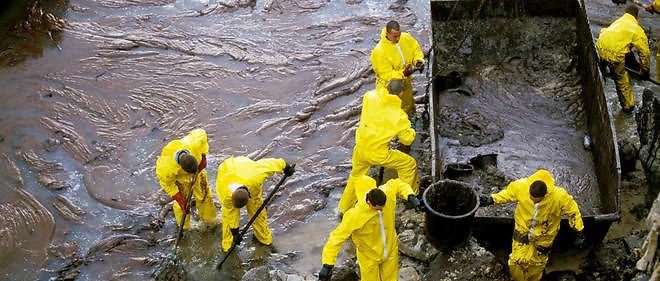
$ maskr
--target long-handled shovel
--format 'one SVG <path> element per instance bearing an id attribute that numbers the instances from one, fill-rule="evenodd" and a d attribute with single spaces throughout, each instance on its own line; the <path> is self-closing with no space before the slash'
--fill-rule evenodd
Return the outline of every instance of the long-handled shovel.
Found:
<path id="1" fill-rule="evenodd" d="M 657 81 L 656 81 L 649 77 L 650 78 L 644 78 L 641 74 L 641 73 L 637 71 L 627 67 L 626 66 L 626 70 L 631 73 L 636 75 L 637 76 L 641 77 L 645 80 L 649 81 L 657 85 L 660 85 L 660 83 Z"/>
<path id="2" fill-rule="evenodd" d="M 199 174 L 199 171 L 195 173 L 190 186 L 188 195 L 187 195 L 185 203 L 185 208 L 180 225 L 178 229 L 174 246 L 172 254 L 173 258 L 176 258 L 176 253 L 181 236 L 182 238 L 183 229 L 188 212 L 189 214 L 190 208 L 191 200 L 193 192 L 193 187 L 196 181 Z"/>
<path id="3" fill-rule="evenodd" d="M 248 229 L 261 212 L 269 203 L 272 198 L 279 188 L 284 182 L 288 176 L 285 174 L 276 185 L 273 190 L 258 209 L 250 220 L 243 228 L 238 235 L 239 235 L 239 241 L 244 235 Z M 235 242 L 225 255 L 221 262 L 217 265 L 217 269 L 220 270 L 222 266 L 227 259 L 235 248 L 236 248 L 237 244 Z"/>

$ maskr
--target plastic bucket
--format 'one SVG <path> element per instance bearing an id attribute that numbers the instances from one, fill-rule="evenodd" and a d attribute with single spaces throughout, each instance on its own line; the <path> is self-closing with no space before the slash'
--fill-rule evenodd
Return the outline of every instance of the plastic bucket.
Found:
<path id="1" fill-rule="evenodd" d="M 454 180 L 458 179 L 459 177 L 468 175 L 473 171 L 474 167 L 470 164 L 457 163 L 447 164 L 446 169 L 444 175 L 446 178 Z"/>
<path id="2" fill-rule="evenodd" d="M 464 244 L 471 234 L 475 213 L 479 205 L 478 195 L 473 187 L 463 182 L 451 180 L 442 180 L 435 183 L 425 190 L 423 194 L 423 201 L 428 211 L 425 215 L 425 233 L 427 238 L 432 245 L 438 249 L 446 249 L 455 247 Z"/>

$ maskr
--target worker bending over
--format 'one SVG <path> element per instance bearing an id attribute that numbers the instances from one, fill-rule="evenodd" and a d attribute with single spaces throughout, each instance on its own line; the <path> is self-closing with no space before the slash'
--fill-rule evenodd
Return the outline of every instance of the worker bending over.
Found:
<path id="1" fill-rule="evenodd" d="M 626 11 L 624 15 L 615 21 L 608 27 L 601 30 L 600 35 L 596 44 L 600 58 L 607 64 L 614 77 L 617 92 L 622 110 L 626 113 L 633 113 L 635 106 L 634 97 L 625 64 L 625 57 L 630 51 L 631 45 L 637 49 L 639 56 L 642 76 L 648 78 L 650 67 L 650 53 L 647 36 L 637 21 L 638 17 L 638 8 L 631 4 L 626 7 Z"/>
<path id="2" fill-rule="evenodd" d="M 583 232 L 584 225 L 577 204 L 569 194 L 562 188 L 554 185 L 555 181 L 547 170 L 540 170 L 528 178 L 523 178 L 510 183 L 507 188 L 495 194 L 480 196 L 481 206 L 496 205 L 513 202 L 517 202 L 514 218 L 515 222 L 512 245 L 512 250 L 508 261 L 509 271 L 513 280 L 520 281 L 536 281 L 540 280 L 548 260 L 548 256 L 555 237 L 559 231 L 562 214 L 566 215 L 570 226 L 576 233 L 575 247 L 582 248 L 585 240 Z"/>
<path id="3" fill-rule="evenodd" d="M 177 202 L 173 205 L 173 209 L 178 225 L 180 225 L 183 214 L 189 212 L 191 206 L 186 206 L 186 198 L 192 194 L 196 199 L 196 205 L 201 219 L 212 225 L 217 225 L 219 220 L 216 216 L 216 208 L 213 201 L 213 196 L 208 185 L 207 176 L 205 169 L 206 165 L 206 156 L 209 152 L 206 132 L 202 129 L 196 129 L 183 138 L 169 143 L 162 149 L 161 155 L 157 160 L 156 171 L 161 187 Z M 186 220 L 184 224 L 184 230 L 188 230 L 190 223 L 190 216 L 186 216 Z M 191 188 L 191 186 L 194 180 L 194 184 Z"/>
<path id="4" fill-rule="evenodd" d="M 226 252 L 230 249 L 233 243 L 239 244 L 242 238 L 238 237 L 240 209 L 245 206 L 251 219 L 263 203 L 262 192 L 264 180 L 277 172 L 283 172 L 287 177 L 295 172 L 294 165 L 290 165 L 281 159 L 269 158 L 254 161 L 246 157 L 235 157 L 231 156 L 219 166 L 216 184 L 216 191 L 222 207 L 222 250 Z M 271 230 L 268 226 L 266 210 L 264 209 L 253 222 L 254 236 L 259 242 L 269 246 L 272 242 Z"/>

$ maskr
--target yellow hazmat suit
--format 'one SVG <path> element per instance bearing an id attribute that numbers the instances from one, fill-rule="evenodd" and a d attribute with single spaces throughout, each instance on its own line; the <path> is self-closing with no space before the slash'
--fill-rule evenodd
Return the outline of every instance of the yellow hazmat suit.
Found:
<path id="1" fill-rule="evenodd" d="M 396 169 L 400 179 L 411 186 L 414 193 L 418 194 L 419 184 L 416 162 L 414 158 L 398 150 L 389 149 L 389 142 L 393 137 L 397 136 L 402 144 L 409 145 L 414 141 L 416 135 L 407 116 L 400 108 L 401 101 L 398 96 L 388 94 L 387 89 L 379 89 L 365 93 L 363 100 L 363 104 L 359 126 L 356 132 L 356 144 L 353 151 L 352 162 L 352 169 L 345 189 L 339 204 L 339 209 L 342 214 L 354 206 L 357 199 L 354 185 L 355 179 L 367 174 L 372 165 L 378 165 L 383 167 Z"/>
<path id="2" fill-rule="evenodd" d="M 263 203 L 262 191 L 263 185 L 263 181 L 274 173 L 283 171 L 286 165 L 285 161 L 281 159 L 268 158 L 254 161 L 246 157 L 234 157 L 232 156 L 223 162 L 219 167 L 216 184 L 216 191 L 222 207 L 222 234 L 223 238 L 222 243 L 222 249 L 226 252 L 232 247 L 233 237 L 231 230 L 239 227 L 240 209 L 234 207 L 232 203 L 232 192 L 229 187 L 233 183 L 244 185 L 248 190 L 251 197 L 246 206 L 249 218 L 253 217 L 257 210 Z M 255 220 L 252 225 L 255 238 L 263 244 L 268 245 L 272 244 L 272 235 L 268 224 L 266 210 L 265 208 Z"/>
<path id="3" fill-rule="evenodd" d="M 491 196 L 495 205 L 513 202 L 518 202 L 514 216 L 515 224 L 512 246 L 512 252 L 508 260 L 509 270 L 512 278 L 517 281 L 537 281 L 541 279 L 545 267 L 548 260 L 548 253 L 559 230 L 562 214 L 567 215 L 570 227 L 577 231 L 582 231 L 584 227 L 577 204 L 569 194 L 562 188 L 554 185 L 555 181 L 547 170 L 540 170 L 528 178 L 523 178 L 510 183 L 507 188 Z M 540 202 L 536 204 L 530 199 L 529 185 L 538 180 L 543 181 L 547 187 L 547 193 Z"/>
<path id="4" fill-rule="evenodd" d="M 406 65 L 410 64 L 415 65 L 419 60 L 424 64 L 423 54 L 418 43 L 409 33 L 401 32 L 400 38 L 398 43 L 394 43 L 386 38 L 386 28 L 382 28 L 381 39 L 372 52 L 370 58 L 376 77 L 376 89 L 385 89 L 391 80 L 403 80 L 404 88 L 404 94 L 402 98 L 401 108 L 411 117 L 415 114 L 411 77 L 405 77 L 403 71 Z"/>
<path id="5" fill-rule="evenodd" d="M 156 173 L 162 188 L 173 198 L 179 192 L 185 199 L 190 193 L 190 187 L 193 175 L 183 170 L 176 160 L 179 151 L 186 151 L 200 163 L 203 154 L 208 155 L 209 149 L 206 132 L 202 129 L 195 129 L 182 139 L 172 141 L 163 148 L 161 155 L 157 160 Z M 198 177 L 192 189 L 193 195 L 196 199 L 196 207 L 202 220 L 210 220 L 216 217 L 216 208 L 213 201 L 213 196 L 208 185 L 206 171 L 204 170 L 198 173 Z M 183 213 L 179 204 L 174 201 L 173 209 L 178 225 L 180 225 Z M 190 222 L 190 216 L 187 216 L 183 229 L 188 229 Z"/>
<path id="6" fill-rule="evenodd" d="M 387 196 L 386 204 L 380 212 L 371 208 L 366 202 L 364 198 L 367 192 L 377 186 L 375 180 L 367 176 L 360 176 L 356 181 L 361 198 L 358 204 L 344 215 L 342 222 L 331 234 L 322 251 L 322 264 L 335 265 L 337 253 L 341 250 L 343 242 L 351 236 L 357 250 L 357 255 L 362 281 L 398 281 L 398 241 L 395 224 L 396 195 L 406 200 L 413 192 L 409 185 L 398 179 L 393 179 L 379 187 Z"/>
<path id="7" fill-rule="evenodd" d="M 643 73 L 648 73 L 650 65 L 650 52 L 648 44 L 648 40 L 644 32 L 633 15 L 627 13 L 615 21 L 608 27 L 601 30 L 599 38 L 596 44 L 601 59 L 607 62 L 610 68 L 614 73 L 614 78 L 620 102 L 623 109 L 631 109 L 634 105 L 634 98 L 627 71 L 625 69 L 625 56 L 630 50 L 631 43 L 638 51 L 641 67 Z"/>

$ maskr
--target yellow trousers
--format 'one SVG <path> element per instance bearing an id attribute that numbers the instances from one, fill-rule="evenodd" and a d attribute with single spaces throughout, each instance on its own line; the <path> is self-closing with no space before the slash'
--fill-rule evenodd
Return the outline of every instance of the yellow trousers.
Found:
<path id="1" fill-rule="evenodd" d="M 222 204 L 222 228 L 223 232 L 222 249 L 225 253 L 231 248 L 233 241 L 233 236 L 231 232 L 231 225 L 239 226 L 240 209 L 234 208 L 231 204 L 231 200 L 229 200 Z M 264 208 L 253 222 L 252 226 L 255 238 L 261 243 L 265 245 L 270 245 L 272 242 L 272 234 L 268 225 L 266 208 Z M 249 219 L 251 219 L 262 204 L 264 200 L 260 197 L 257 198 L 253 197 L 248 202 L 246 206 Z"/>
<path id="2" fill-rule="evenodd" d="M 416 111 L 413 94 L 412 82 L 412 78 L 407 78 L 402 80 L 404 88 L 403 90 L 403 94 L 401 98 L 402 101 L 401 106 L 402 110 L 410 117 L 416 116 Z M 377 78 L 376 89 L 386 88 L 389 81 L 385 81 Z"/>
<path id="3" fill-rule="evenodd" d="M 656 80 L 659 81 L 660 81 L 660 43 L 658 43 L 658 46 L 656 54 Z"/>
<path id="4" fill-rule="evenodd" d="M 518 242 L 514 240 L 512 243 L 512 252 L 510 255 L 508 262 L 510 277 L 515 281 L 538 281 L 542 279 L 543 272 L 548 260 L 548 256 L 538 251 L 533 244 L 527 244 Z"/>
<path id="5" fill-rule="evenodd" d="M 217 214 L 215 205 L 213 201 L 213 195 L 208 185 L 206 171 L 203 169 L 193 187 L 193 195 L 196 200 L 196 207 L 202 220 L 210 220 L 215 218 Z M 177 225 L 180 225 L 183 214 L 183 211 L 178 203 L 174 200 L 173 209 L 177 221 Z M 188 194 L 188 190 L 189 186 L 180 186 L 179 189 L 182 195 L 186 198 Z M 188 214 L 184 226 L 184 230 L 189 229 L 190 217 Z"/>
<path id="6" fill-rule="evenodd" d="M 362 151 L 355 147 L 353 152 L 352 161 L 352 169 L 345 189 L 339 203 L 339 209 L 341 213 L 344 213 L 354 206 L 357 201 L 355 189 L 355 183 L 358 177 L 368 174 L 370 168 L 374 165 L 383 166 L 381 167 L 396 169 L 399 178 L 404 182 L 410 185 L 416 195 L 419 191 L 419 182 L 416 163 L 414 158 L 398 150 L 389 149 L 384 159 L 375 159 L 369 151 Z"/>
<path id="7" fill-rule="evenodd" d="M 389 253 L 387 258 L 384 262 L 380 263 L 361 254 L 358 249 L 356 253 L 360 269 L 361 281 L 398 281 L 399 268 L 398 259 L 398 246 L 394 245 L 396 250 Z"/>
<path id="8" fill-rule="evenodd" d="M 614 78 L 617 93 L 619 100 L 622 109 L 631 109 L 634 105 L 634 98 L 629 78 L 628 73 L 625 68 L 625 60 L 620 62 L 607 62 L 608 66 L 614 75 L 613 80 Z"/>

